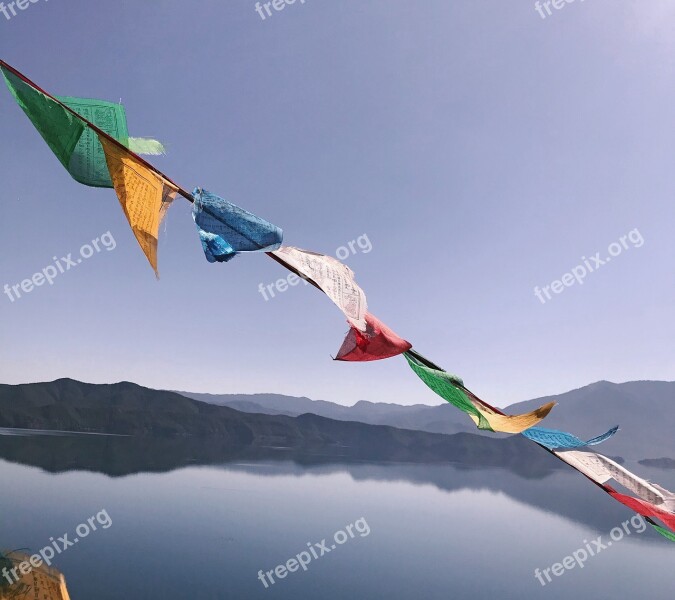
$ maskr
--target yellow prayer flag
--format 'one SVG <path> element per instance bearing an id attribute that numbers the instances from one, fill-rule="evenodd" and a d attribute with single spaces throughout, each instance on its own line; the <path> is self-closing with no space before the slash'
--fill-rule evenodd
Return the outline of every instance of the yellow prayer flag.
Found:
<path id="1" fill-rule="evenodd" d="M 175 186 L 147 167 L 130 152 L 113 143 L 100 134 L 99 139 L 104 150 L 106 161 L 115 190 L 128 221 L 138 242 L 158 277 L 157 258 L 157 249 L 160 224 L 177 193 Z"/>
<path id="2" fill-rule="evenodd" d="M 54 567 L 47 566 L 40 560 L 41 566 L 34 567 L 29 556 L 21 552 L 11 552 L 4 556 L 15 569 L 6 568 L 12 582 L 9 586 L 0 584 L 0 600 L 39 598 L 41 600 L 70 600 L 69 594 L 64 576 Z M 27 565 L 30 561 L 29 568 L 19 568 L 22 564 Z M 1 582 L 5 584 L 5 578 Z"/>
<path id="3" fill-rule="evenodd" d="M 555 405 L 555 402 L 551 402 L 544 405 L 531 412 L 518 415 L 502 415 L 494 411 L 488 407 L 472 398 L 470 398 L 471 402 L 480 413 L 485 417 L 493 431 L 498 432 L 517 434 L 536 425 L 544 419 L 550 412 Z M 480 421 L 476 416 L 470 415 L 476 424 Z"/>

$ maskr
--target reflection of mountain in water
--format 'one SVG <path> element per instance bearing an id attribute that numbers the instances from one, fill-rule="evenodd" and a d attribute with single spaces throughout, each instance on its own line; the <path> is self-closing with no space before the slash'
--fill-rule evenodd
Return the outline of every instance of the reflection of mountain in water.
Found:
<path id="1" fill-rule="evenodd" d="M 504 439 L 495 439 L 469 434 L 457 434 L 453 436 L 421 435 L 439 438 L 437 445 L 425 447 L 415 444 L 397 444 L 386 437 L 381 440 L 361 440 L 355 445 L 327 445 L 319 443 L 296 448 L 250 446 L 233 446 L 227 441 L 212 437 L 200 439 L 193 437 L 174 438 L 65 435 L 13 436 L 0 436 L 0 457 L 10 461 L 39 467 L 51 472 L 78 470 L 94 471 L 113 476 L 121 476 L 141 472 L 163 472 L 186 466 L 220 464 L 241 460 L 294 460 L 298 465 L 310 466 L 329 463 L 373 462 L 442 464 L 455 463 L 469 467 L 490 466 L 507 468 L 525 477 L 544 477 L 551 469 L 562 468 L 560 463 L 522 437 L 514 436 Z"/>
<path id="2" fill-rule="evenodd" d="M 432 485 L 449 493 L 464 489 L 484 490 L 497 494 L 504 494 L 517 501 L 561 516 L 603 533 L 630 517 L 630 512 L 614 502 L 587 480 L 532 444 L 525 443 L 516 453 L 500 450 L 527 441 L 517 437 L 494 440 L 481 436 L 470 436 L 491 447 L 489 452 L 480 446 L 474 446 L 475 454 L 466 453 L 461 461 L 426 463 L 414 460 L 414 456 L 402 457 L 400 462 L 385 462 L 377 457 L 357 453 L 344 448 L 328 450 L 322 447 L 314 453 L 292 449 L 256 448 L 234 450 L 218 440 L 169 439 L 70 436 L 0 437 L 0 458 L 13 462 L 39 467 L 50 472 L 79 471 L 93 471 L 112 476 L 121 476 L 143 472 L 164 472 L 195 465 L 213 465 L 229 471 L 245 472 L 264 477 L 322 475 L 347 472 L 355 480 L 388 482 L 403 481 L 419 485 Z M 660 472 L 658 480 L 666 486 L 672 485 Z M 643 466 L 640 473 L 650 476 Z"/>

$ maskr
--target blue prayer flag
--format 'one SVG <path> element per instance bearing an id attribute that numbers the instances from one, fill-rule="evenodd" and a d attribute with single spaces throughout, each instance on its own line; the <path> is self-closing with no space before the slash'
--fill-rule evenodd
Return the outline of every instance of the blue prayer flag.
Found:
<path id="1" fill-rule="evenodd" d="M 208 262 L 227 262 L 240 252 L 273 251 L 280 248 L 283 238 L 283 233 L 281 229 L 249 212 L 201 188 L 197 188 L 193 193 L 194 197 L 193 217 L 198 229 L 203 248 Z"/>
<path id="2" fill-rule="evenodd" d="M 522 435 L 533 441 L 542 445 L 551 450 L 560 448 L 569 449 L 579 448 L 579 447 L 596 445 L 610 438 L 618 431 L 619 427 L 617 426 L 603 434 L 585 442 L 573 435 L 565 432 L 537 427 L 532 427 L 522 432 Z"/>

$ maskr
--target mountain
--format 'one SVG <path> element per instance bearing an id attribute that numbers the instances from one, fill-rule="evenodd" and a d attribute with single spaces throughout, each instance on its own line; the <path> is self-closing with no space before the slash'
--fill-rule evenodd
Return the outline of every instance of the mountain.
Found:
<path id="1" fill-rule="evenodd" d="M 563 394 L 530 400 L 512 405 L 503 410 L 509 414 L 527 412 L 549 401 L 559 403 L 541 425 L 545 427 L 561 429 L 582 437 L 593 437 L 615 425 L 620 425 L 621 431 L 603 445 L 603 452 L 621 456 L 644 459 L 675 455 L 675 382 L 641 381 L 616 384 L 604 380 Z M 179 392 L 185 396 L 224 406 L 234 406 L 241 411 L 293 415 L 310 413 L 338 420 L 347 420 L 438 433 L 452 434 L 463 432 L 483 433 L 475 429 L 472 422 L 447 402 L 439 406 L 417 405 L 407 406 L 361 401 L 352 406 L 344 406 L 328 402 L 271 394 L 239 395 L 214 395 Z"/>
<path id="2" fill-rule="evenodd" d="M 463 460 L 471 456 L 487 456 L 496 448 L 502 448 L 510 457 L 523 455 L 515 435 L 507 445 L 492 444 L 492 439 L 505 436 L 477 431 L 470 420 L 449 404 L 434 406 L 419 405 L 407 406 L 362 401 L 350 407 L 327 402 L 269 394 L 216 396 L 153 390 L 130 383 L 95 385 L 63 379 L 55 382 L 14 386 L 0 385 L 0 427 L 60 430 L 144 436 L 171 436 L 216 437 L 231 447 L 339 448 L 344 455 L 360 456 L 366 453 L 370 459 L 395 460 Z M 596 436 L 617 423 L 622 430 L 600 447 L 604 454 L 638 460 L 660 459 L 651 466 L 668 466 L 675 457 L 675 382 L 643 381 L 618 384 L 602 381 L 567 393 L 514 404 L 505 410 L 510 413 L 525 412 L 551 400 L 558 403 L 542 426 L 568 431 L 582 438 Z M 469 437 L 455 435 L 469 433 Z"/>
<path id="3" fill-rule="evenodd" d="M 295 397 L 276 394 L 232 394 L 218 395 L 183 392 L 176 392 L 186 397 L 221 406 L 228 406 L 244 412 L 298 416 L 302 414 L 309 413 L 336 420 L 353 421 L 376 425 L 387 425 L 400 428 L 447 434 L 476 431 L 474 425 L 469 421 L 451 405 L 444 403 L 437 406 L 418 404 L 407 406 L 389 403 L 379 403 L 360 401 L 351 407 L 321 400 L 314 400 L 304 397 Z"/>
<path id="4" fill-rule="evenodd" d="M 519 403 L 509 406 L 506 412 L 526 412 L 548 401 L 556 401 L 558 404 L 544 421 L 543 426 L 571 432 L 583 439 L 597 435 L 617 424 L 621 429 L 613 438 L 602 444 L 602 454 L 616 454 L 626 458 L 647 459 L 666 457 L 675 458 L 675 382 L 640 381 L 617 384 L 606 381 L 602 381 L 562 394 Z"/>
<path id="5" fill-rule="evenodd" d="M 531 445 L 524 439 L 517 437 L 497 441 L 470 434 L 450 436 L 347 421 L 333 420 L 309 413 L 297 417 L 248 413 L 187 398 L 172 392 L 152 390 L 127 382 L 109 385 L 88 384 L 66 379 L 53 382 L 12 386 L 0 384 L 0 427 L 120 435 L 141 438 L 147 437 L 188 438 L 204 444 L 210 440 L 217 440 L 218 448 L 289 448 L 318 451 L 346 458 L 374 460 L 432 462 L 464 461 L 493 465 L 517 464 L 532 453 Z M 43 442 L 33 437 L 23 444 L 23 453 Z M 545 460 L 540 452 L 534 460 Z"/>

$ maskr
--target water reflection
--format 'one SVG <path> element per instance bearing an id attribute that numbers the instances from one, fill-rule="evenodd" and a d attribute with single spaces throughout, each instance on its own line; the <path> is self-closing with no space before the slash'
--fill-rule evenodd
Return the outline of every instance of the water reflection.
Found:
<path id="1" fill-rule="evenodd" d="M 58 434 L 34 436 L 0 436 L 0 459 L 37 467 L 52 473 L 88 471 L 119 477 L 142 473 L 164 473 L 187 467 L 211 465 L 227 471 L 253 474 L 263 477 L 348 474 L 354 481 L 405 482 L 421 485 L 432 485 L 442 491 L 457 492 L 465 489 L 500 493 L 529 506 L 556 514 L 599 531 L 613 527 L 626 512 L 624 508 L 607 497 L 604 502 L 585 502 L 588 498 L 605 495 L 584 478 L 550 455 L 527 443 L 521 459 L 515 462 L 509 455 L 500 462 L 499 454 L 486 456 L 479 454 L 468 461 L 439 464 L 416 463 L 412 451 L 408 461 L 387 462 L 370 460 L 367 454 L 355 452 L 345 453 L 346 448 L 295 449 L 273 448 L 233 448 L 215 438 L 206 439 L 144 438 Z M 675 484 L 675 471 L 659 470 L 654 478 L 666 486 Z M 638 472 L 649 476 L 656 470 L 638 466 Z M 484 439 L 489 444 L 500 444 L 501 440 Z"/>
<path id="2" fill-rule="evenodd" d="M 54 564 L 67 575 L 73 600 L 223 599 L 372 598 L 385 597 L 391 599 L 466 597 L 532 598 L 605 597 L 640 594 L 654 600 L 672 598 L 669 569 L 673 556 L 673 545 L 649 529 L 629 536 L 583 568 L 542 587 L 533 573 L 547 567 L 631 517 L 630 512 L 543 452 L 531 452 L 531 462 L 506 457 L 501 464 L 492 450 L 473 458 L 493 464 L 486 467 L 457 463 L 378 462 L 341 449 L 302 452 L 280 449 L 234 450 L 214 441 L 56 436 L 0 437 L 0 516 L 0 536 L 6 548 L 40 548 L 104 508 L 115 525 L 58 556 Z M 373 532 L 356 543 L 346 545 L 266 589 L 257 577 L 261 568 L 266 572 L 341 529 L 363 517 Z M 656 479 L 668 484 L 661 472 Z"/>

